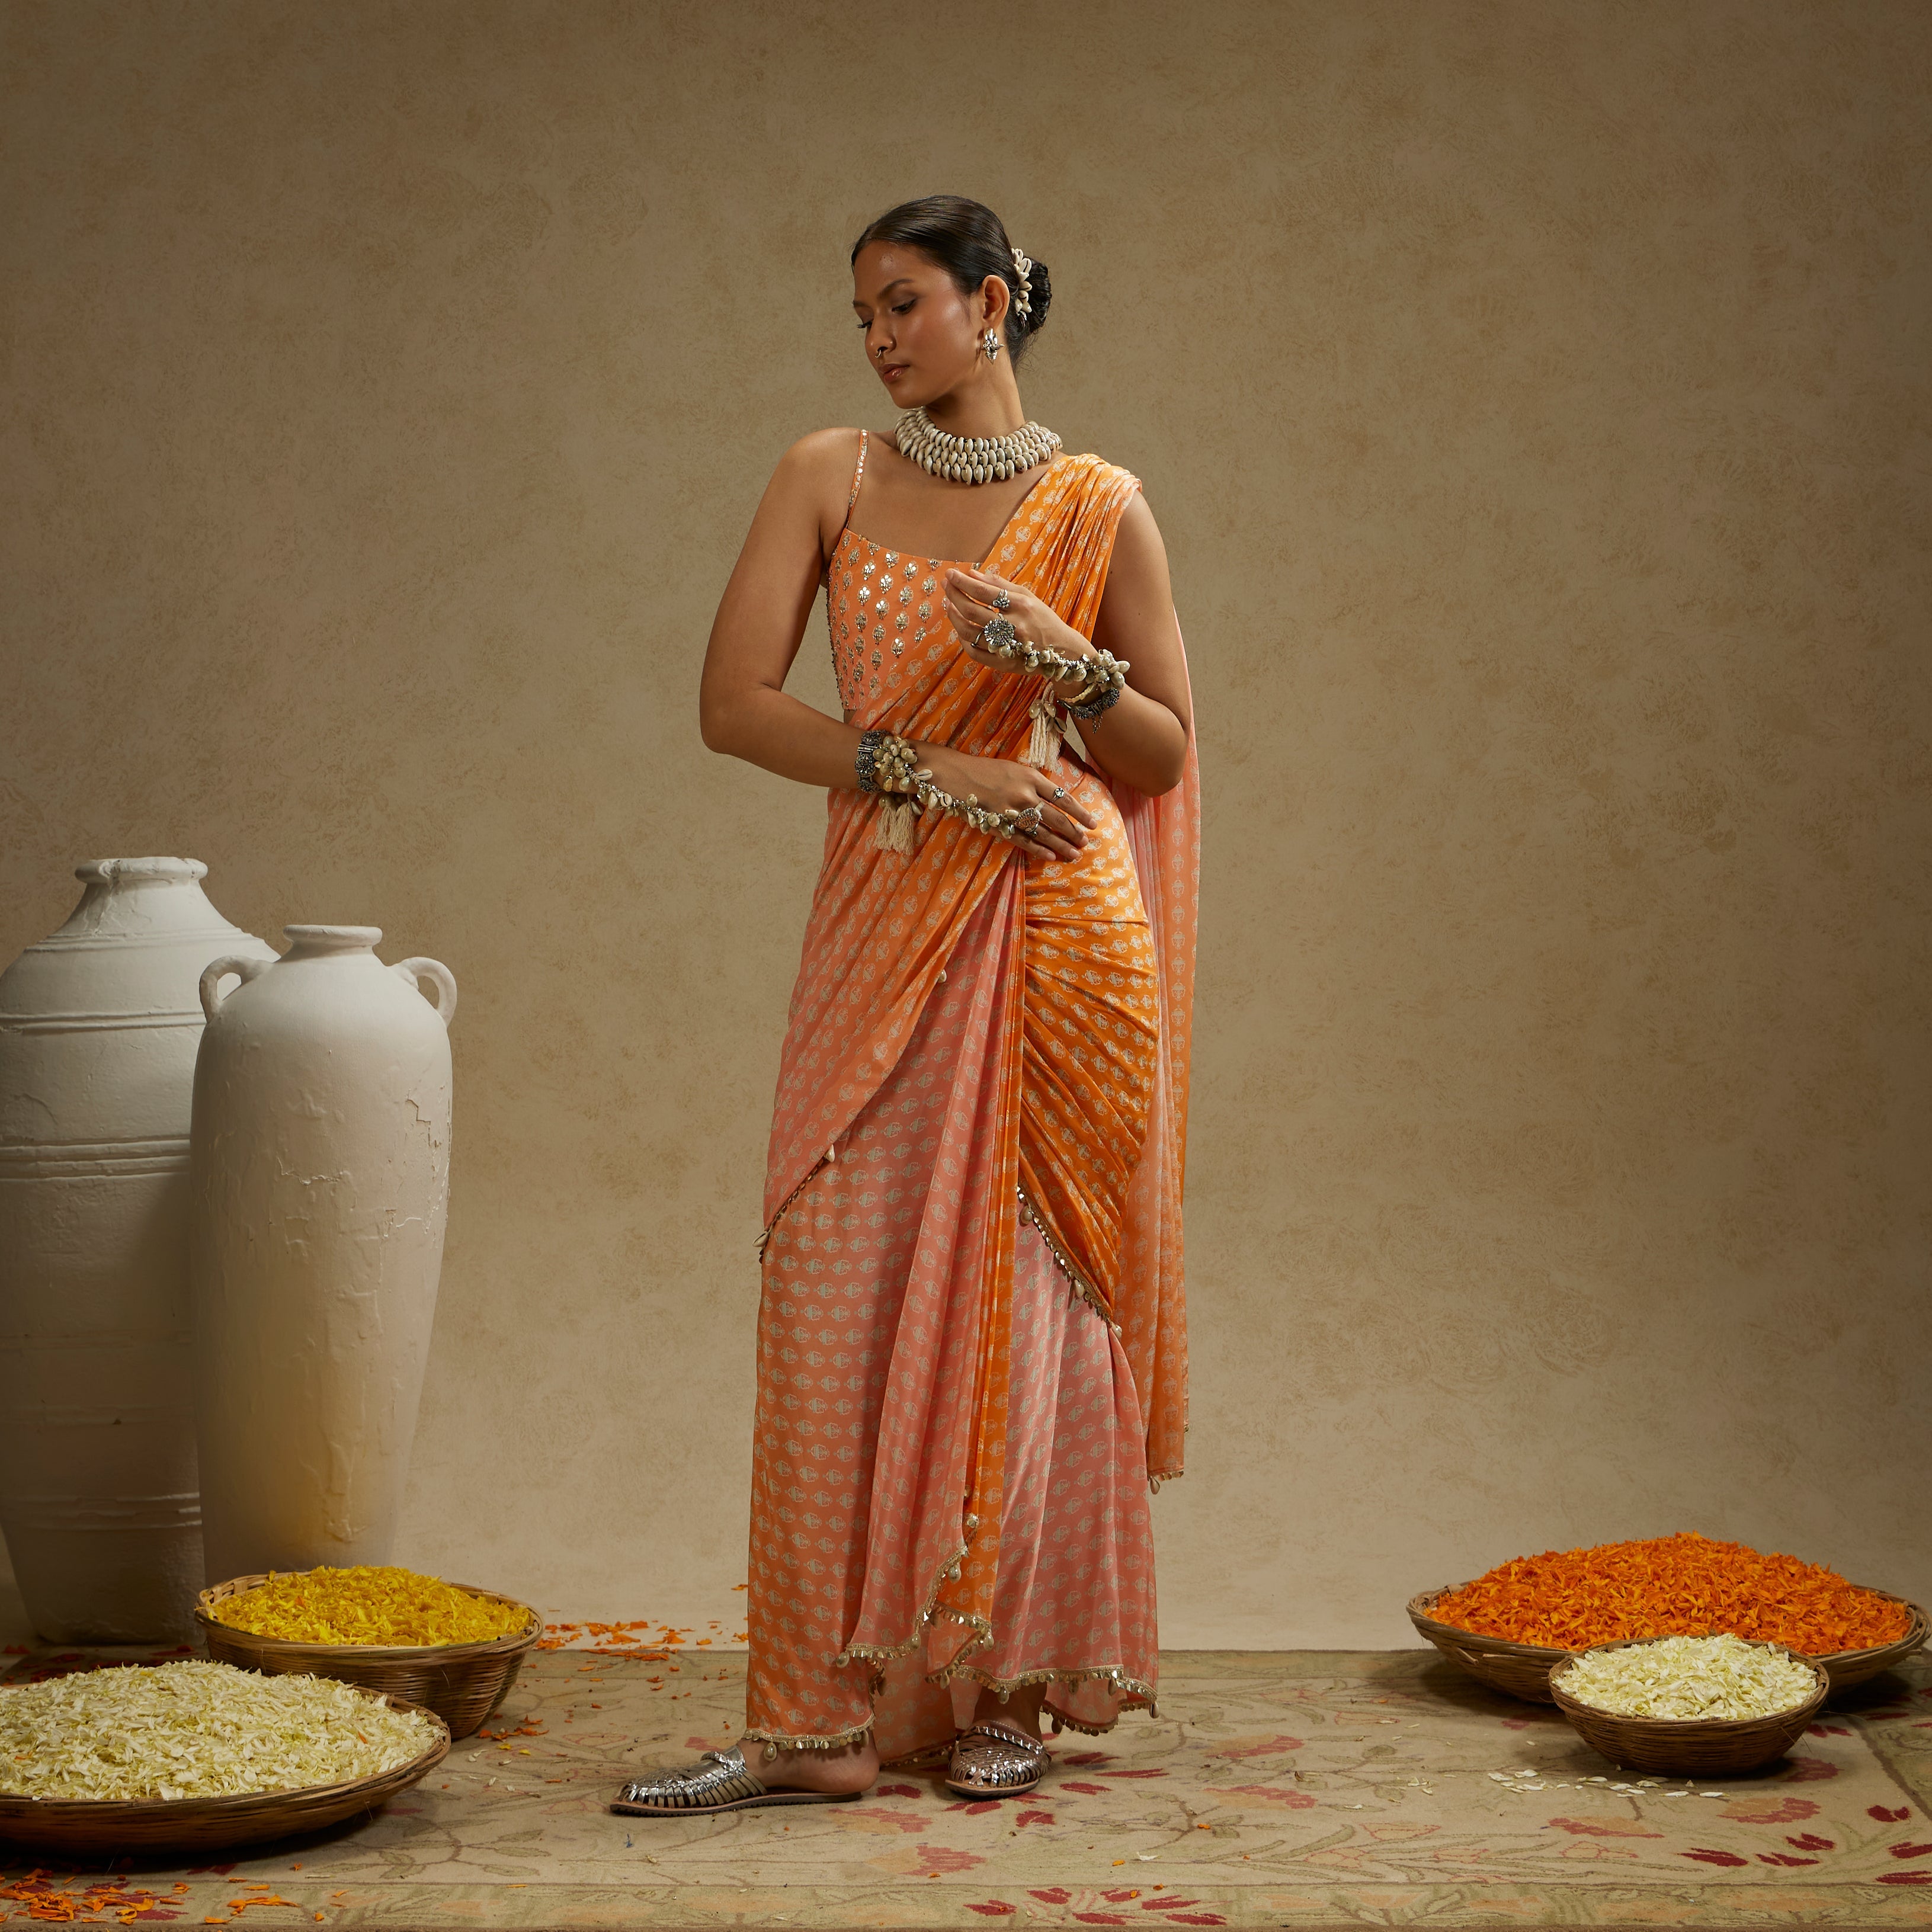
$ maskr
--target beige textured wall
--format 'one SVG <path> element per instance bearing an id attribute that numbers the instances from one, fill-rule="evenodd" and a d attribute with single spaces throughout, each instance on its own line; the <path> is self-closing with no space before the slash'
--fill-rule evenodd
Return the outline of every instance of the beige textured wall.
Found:
<path id="1" fill-rule="evenodd" d="M 772 460 L 808 428 L 890 418 L 845 330 L 844 253 L 859 224 L 895 199 L 943 188 L 986 198 L 1054 274 L 1056 305 L 1024 386 L 1034 414 L 1142 475 L 1168 537 L 1196 682 L 1208 808 L 1191 1215 L 1196 1381 L 1191 1474 L 1157 1504 L 1171 1642 L 1400 1642 L 1406 1595 L 1528 1547 L 1696 1526 L 1832 1559 L 1862 1579 L 1932 1592 L 1922 1480 L 1928 1437 L 1928 717 L 1927 8 L 1918 4 L 1456 4 L 660 6 L 445 0 L 7 0 L 3 34 L 5 583 L 0 958 L 64 917 L 77 859 L 160 851 L 206 859 L 217 904 L 265 936 L 291 920 L 372 922 L 459 975 L 458 1162 L 449 1252 L 404 1556 L 582 1613 L 730 1618 L 742 1564 L 756 1228 L 766 1108 L 822 823 L 817 798 L 700 750 L 694 678 L 712 609 Z M 829 702 L 823 630 L 812 628 L 798 686 Z"/>

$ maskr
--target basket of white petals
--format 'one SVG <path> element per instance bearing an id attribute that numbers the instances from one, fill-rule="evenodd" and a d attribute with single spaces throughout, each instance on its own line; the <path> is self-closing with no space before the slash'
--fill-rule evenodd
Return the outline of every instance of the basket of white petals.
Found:
<path id="1" fill-rule="evenodd" d="M 220 1663 L 187 1660 L 164 1665 L 109 1668 L 28 1684 L 0 1687 L 0 1838 L 74 1856 L 214 1850 L 309 1832 L 372 1811 L 440 1764 L 450 1748 L 449 1729 L 439 1716 L 407 1701 L 314 1676 L 262 1676 Z"/>
<path id="2" fill-rule="evenodd" d="M 1722 1634 L 1622 1640 L 1588 1648 L 1551 1671 L 1549 1684 L 1556 1704 L 1584 1741 L 1616 1763 L 1642 1772 L 1708 1776 L 1750 1771 L 1780 1759 L 1808 1727 L 1831 1688 L 1828 1674 L 1818 1663 L 1783 1646 Z"/>

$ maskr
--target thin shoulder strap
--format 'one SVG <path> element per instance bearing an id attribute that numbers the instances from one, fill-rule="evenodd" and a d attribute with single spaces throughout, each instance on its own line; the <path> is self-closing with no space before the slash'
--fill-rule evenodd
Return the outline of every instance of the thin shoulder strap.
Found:
<path id="1" fill-rule="evenodd" d="M 848 497 L 845 521 L 848 525 L 860 488 L 868 448 L 868 432 L 862 428 L 860 431 L 857 460 Z M 842 533 L 844 525 L 842 524 Z"/>
<path id="2" fill-rule="evenodd" d="M 844 518 L 835 538 L 832 549 L 835 552 L 838 542 L 848 526 L 859 491 L 864 469 L 868 445 L 868 432 L 862 428 L 860 430 L 857 460 L 848 497 Z M 828 552 L 822 570 L 820 580 L 822 585 L 829 584 L 832 554 Z"/>

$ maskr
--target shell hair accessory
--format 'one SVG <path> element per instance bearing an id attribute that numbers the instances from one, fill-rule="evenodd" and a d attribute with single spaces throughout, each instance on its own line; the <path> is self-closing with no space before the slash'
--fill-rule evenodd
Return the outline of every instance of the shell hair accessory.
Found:
<path id="1" fill-rule="evenodd" d="M 1023 319 L 1030 320 L 1030 274 L 1033 262 L 1016 246 L 1010 250 L 1018 276 L 1018 286 L 1013 294 L 1012 305 Z"/>

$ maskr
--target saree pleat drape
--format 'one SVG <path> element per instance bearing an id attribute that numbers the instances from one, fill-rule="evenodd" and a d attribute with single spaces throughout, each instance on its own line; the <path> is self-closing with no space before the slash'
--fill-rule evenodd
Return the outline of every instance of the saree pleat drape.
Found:
<path id="1" fill-rule="evenodd" d="M 1186 1410 L 1179 1216 L 1194 888 L 1193 760 L 1182 788 L 1160 800 L 1120 791 L 1064 754 L 1052 770 L 1101 819 L 1078 860 L 1029 871 L 1016 851 L 951 819 L 924 821 L 910 856 L 878 848 L 870 800 L 836 790 L 782 1065 L 767 1178 L 754 1478 L 748 1736 L 830 1744 L 878 1728 L 881 1749 L 910 1749 L 951 1734 L 942 1684 L 952 1674 L 1002 1685 L 1040 1679 L 1065 1721 L 1102 1729 L 1125 1703 L 1152 1702 L 1155 1643 L 1147 1479 L 1178 1473 Z M 900 556 L 846 532 L 826 584 L 842 688 L 860 722 L 992 757 L 1019 757 L 1039 682 L 986 671 L 958 651 L 935 594 L 944 561 Z M 1090 635 L 1132 477 L 1093 458 L 1060 458 L 1021 506 L 988 561 Z"/>

